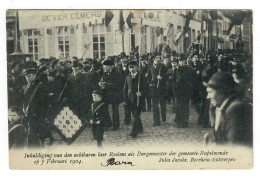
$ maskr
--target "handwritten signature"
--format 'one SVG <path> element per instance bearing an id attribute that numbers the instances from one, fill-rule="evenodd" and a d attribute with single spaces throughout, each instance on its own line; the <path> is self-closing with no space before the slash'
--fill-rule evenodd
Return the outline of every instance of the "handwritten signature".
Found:
<path id="1" fill-rule="evenodd" d="M 135 166 L 131 161 L 127 162 L 128 161 L 116 161 L 115 158 L 111 158 L 107 160 L 106 163 L 108 164 L 103 165 L 101 162 L 101 166 L 105 167 L 110 166 L 116 165 L 114 166 L 122 165 L 126 165 Z"/>

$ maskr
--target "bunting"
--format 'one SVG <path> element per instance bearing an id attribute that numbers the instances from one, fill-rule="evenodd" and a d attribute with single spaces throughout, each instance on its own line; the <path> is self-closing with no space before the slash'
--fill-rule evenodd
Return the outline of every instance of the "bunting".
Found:
<path id="1" fill-rule="evenodd" d="M 120 10 L 120 15 L 119 24 L 119 28 L 121 31 L 122 33 L 124 30 L 124 26 L 125 22 L 123 16 L 123 10 Z"/>
<path id="2" fill-rule="evenodd" d="M 131 19 L 133 18 L 133 14 L 134 13 L 130 12 L 126 20 L 126 22 L 129 28 L 133 28 L 132 27 Z"/>
<path id="3" fill-rule="evenodd" d="M 108 27 L 110 23 L 114 16 L 114 15 L 111 10 L 106 10 L 105 17 L 104 22 L 105 20 L 105 26 Z"/>

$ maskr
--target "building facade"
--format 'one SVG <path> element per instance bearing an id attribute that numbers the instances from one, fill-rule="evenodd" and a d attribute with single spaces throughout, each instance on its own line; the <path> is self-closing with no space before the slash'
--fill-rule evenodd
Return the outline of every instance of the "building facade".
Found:
<path id="1" fill-rule="evenodd" d="M 252 54 L 252 23 L 244 20 L 242 25 L 233 27 L 231 33 L 227 34 L 227 30 L 230 26 L 231 20 L 223 15 L 222 11 L 217 11 L 219 18 L 213 20 L 208 10 L 111 10 L 112 14 L 112 19 L 107 26 L 106 10 L 18 10 L 19 14 L 19 19 L 20 41 L 22 52 L 32 54 L 33 60 L 38 60 L 42 58 L 56 57 L 62 59 L 68 59 L 74 56 L 81 58 L 95 58 L 99 59 L 118 54 L 123 51 L 129 54 L 135 47 L 139 46 L 140 54 L 152 53 L 159 44 L 166 42 L 170 48 L 178 53 L 185 53 L 189 45 L 197 40 L 198 35 L 204 52 L 219 49 L 235 49 L 235 45 L 238 35 L 242 30 L 242 38 L 245 46 L 245 50 Z M 7 34 L 14 31 L 9 28 Z M 192 18 L 188 19 L 191 14 Z M 10 20 L 6 23 L 10 24 Z M 8 53 L 12 52 L 9 49 Z"/>

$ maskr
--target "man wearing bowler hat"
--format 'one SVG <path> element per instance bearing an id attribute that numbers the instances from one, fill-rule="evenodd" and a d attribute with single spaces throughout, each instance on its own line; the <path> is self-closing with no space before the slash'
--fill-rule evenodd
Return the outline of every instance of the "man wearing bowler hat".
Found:
<path id="1" fill-rule="evenodd" d="M 177 127 L 180 128 L 186 128 L 188 127 L 189 117 L 189 104 L 192 94 L 192 84 L 193 86 L 192 79 L 192 69 L 184 63 L 185 59 L 183 56 L 178 62 L 178 65 L 176 69 L 176 78 L 175 82 L 176 82 L 174 89 L 175 90 L 176 106 L 176 113 L 175 122 L 177 123 Z"/>
<path id="2" fill-rule="evenodd" d="M 138 134 L 143 132 L 143 126 L 140 118 L 142 107 L 144 104 L 144 88 L 145 80 L 143 76 L 138 71 L 137 61 L 132 61 L 128 63 L 128 66 L 130 73 L 126 78 L 125 84 L 123 93 L 124 101 L 129 106 L 129 110 L 130 116 L 133 115 L 134 119 L 132 131 L 130 135 L 134 138 L 136 138 Z"/>
<path id="3" fill-rule="evenodd" d="M 207 97 L 216 108 L 216 113 L 214 125 L 214 135 L 216 143 L 223 145 L 223 144 L 240 145 L 252 146 L 253 133 L 252 110 L 252 104 L 242 100 L 237 96 L 237 92 L 235 90 L 235 83 L 232 76 L 230 74 L 222 72 L 218 72 L 212 76 L 208 83 L 203 83 L 207 88 L 207 93 L 208 93 Z"/>
<path id="4" fill-rule="evenodd" d="M 45 122 L 47 115 L 47 106 L 48 106 L 47 102 L 48 96 L 46 88 L 43 83 L 38 80 L 37 77 L 37 66 L 36 62 L 32 61 L 28 61 L 24 64 L 23 73 L 26 79 L 27 83 L 23 88 L 22 90 L 23 96 L 23 110 L 25 118 L 25 122 L 24 120 L 25 125 L 28 129 L 28 147 L 32 148 L 38 148 L 42 146 L 43 146 L 44 139 L 47 138 L 48 127 L 46 121 Z"/>
<path id="5" fill-rule="evenodd" d="M 159 126 L 161 122 L 160 118 L 161 120 L 162 118 L 162 122 L 166 122 L 166 106 L 167 88 L 166 84 L 167 80 L 167 73 L 165 65 L 161 63 L 161 57 L 160 55 L 156 55 L 152 66 L 150 68 L 148 74 L 148 79 L 152 93 L 152 97 L 153 113 L 154 126 Z M 161 113 L 159 110 L 159 103 L 161 108 L 160 107 Z"/>
<path id="6" fill-rule="evenodd" d="M 111 104 L 112 108 L 112 113 L 113 129 L 111 130 L 115 131 L 118 130 L 120 125 L 119 114 L 119 109 L 118 111 L 120 100 L 120 89 L 119 75 L 117 71 L 115 70 L 114 65 L 114 59 L 113 57 L 109 57 L 107 60 L 103 61 L 103 70 L 101 78 L 99 84 L 98 83 L 99 86 L 102 90 L 104 97 L 104 103 L 108 104 L 107 105 Z"/>

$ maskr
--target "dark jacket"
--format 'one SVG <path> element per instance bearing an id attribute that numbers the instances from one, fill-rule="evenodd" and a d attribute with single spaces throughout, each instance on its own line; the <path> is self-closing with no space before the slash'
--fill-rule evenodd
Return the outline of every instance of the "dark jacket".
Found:
<path id="1" fill-rule="evenodd" d="M 126 77 L 126 80 L 124 86 L 123 95 L 124 101 L 128 103 L 137 104 L 137 96 L 136 94 L 138 91 L 139 73 L 139 71 L 134 79 L 131 74 Z M 139 97 L 139 106 L 142 106 L 144 104 L 145 90 L 146 83 L 145 79 L 143 75 L 140 76 L 139 91 L 139 92 L 143 95 Z"/>
<path id="2" fill-rule="evenodd" d="M 179 66 L 176 72 L 176 86 L 175 91 L 177 96 L 186 96 L 188 98 L 192 95 L 193 79 L 192 69 L 188 66 Z"/>
<path id="3" fill-rule="evenodd" d="M 98 121 L 100 121 L 100 125 L 104 127 L 111 127 L 112 124 L 111 119 L 109 115 L 108 108 L 106 104 L 102 102 L 95 102 L 97 103 L 92 103 L 91 108 L 91 115 L 90 119 L 92 119 L 94 123 Z"/>
<path id="4" fill-rule="evenodd" d="M 74 109 L 78 113 L 80 117 L 79 116 L 80 119 L 89 117 L 88 116 L 88 111 L 90 108 L 92 101 L 92 84 L 91 79 L 89 74 L 85 74 L 80 72 L 75 75 L 77 76 L 71 75 L 71 76 L 68 81 L 64 91 L 63 98 L 67 98 L 68 102 Z"/>
<path id="5" fill-rule="evenodd" d="M 167 95 L 167 87 L 166 82 L 167 84 L 167 71 L 165 65 L 161 64 L 158 64 L 155 69 L 154 65 L 153 67 L 152 65 L 150 69 L 149 68 L 148 76 L 148 80 L 152 87 L 158 89 L 160 94 L 164 96 Z M 158 80 L 157 77 L 159 75 L 163 78 L 160 80 Z"/>
<path id="6" fill-rule="evenodd" d="M 252 105 L 245 101 L 239 100 L 236 96 L 232 96 L 228 101 L 222 110 L 220 115 L 219 124 L 215 131 L 215 135 L 216 143 L 219 144 L 230 144 L 245 145 L 252 146 L 253 140 L 253 124 L 252 109 Z"/>
<path id="7" fill-rule="evenodd" d="M 120 81 L 119 74 L 114 68 L 110 73 L 107 72 L 103 72 L 102 74 L 101 81 L 105 83 L 105 87 L 106 88 L 102 89 L 104 98 L 104 102 L 107 104 L 120 103 Z"/>
<path id="8" fill-rule="evenodd" d="M 32 82 L 28 89 L 27 85 L 23 87 L 23 95 L 24 93 L 23 100 L 23 111 L 25 115 L 25 125 L 30 127 L 32 129 L 39 133 L 40 136 L 44 134 L 45 133 L 46 125 L 45 118 L 47 117 L 48 99 L 47 91 L 46 86 L 42 83 L 36 80 L 37 81 Z M 35 94 L 33 96 L 33 94 L 35 90 Z"/>
<path id="9" fill-rule="evenodd" d="M 9 133 L 8 131 L 9 139 L 9 147 L 10 151 L 12 149 L 22 148 L 25 147 L 26 143 L 26 130 L 24 126 L 22 124 L 18 124 L 10 123 L 8 126 Z"/>

